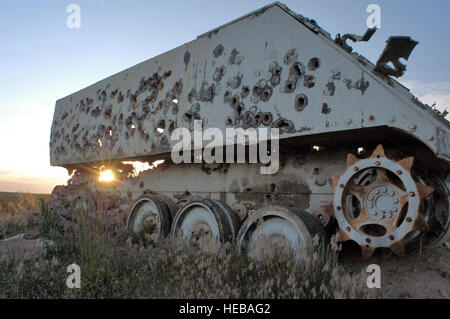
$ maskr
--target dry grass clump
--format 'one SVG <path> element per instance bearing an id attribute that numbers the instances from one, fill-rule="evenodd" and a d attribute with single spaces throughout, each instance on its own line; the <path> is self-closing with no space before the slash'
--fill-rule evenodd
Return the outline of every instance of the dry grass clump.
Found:
<path id="1" fill-rule="evenodd" d="M 6 193 L 11 196 L 5 196 L 5 198 L 0 198 L 0 239 L 7 238 L 31 229 L 37 225 L 39 217 L 39 201 L 36 196 L 28 193 L 20 193 L 18 194 Z M 12 195 L 15 195 L 16 199 L 12 200 Z"/>
<path id="2" fill-rule="evenodd" d="M 258 261 L 236 251 L 231 245 L 223 245 L 216 251 L 206 251 L 175 244 L 168 240 L 156 243 L 142 234 L 134 235 L 125 232 L 117 236 L 112 236 L 108 228 L 101 222 L 81 213 L 75 222 L 69 223 L 61 220 L 57 214 L 51 211 L 43 204 L 39 224 L 42 235 L 54 241 L 55 245 L 49 246 L 45 255 L 41 258 L 31 261 L 9 260 L 0 264 L 0 298 L 201 298 L 361 298 L 374 297 L 366 286 L 366 276 L 349 276 L 337 262 L 337 246 L 320 245 L 305 261 L 299 261 L 293 253 L 278 254 L 273 257 Z M 81 289 L 68 289 L 65 283 L 67 278 L 66 267 L 74 262 L 81 267 Z"/>

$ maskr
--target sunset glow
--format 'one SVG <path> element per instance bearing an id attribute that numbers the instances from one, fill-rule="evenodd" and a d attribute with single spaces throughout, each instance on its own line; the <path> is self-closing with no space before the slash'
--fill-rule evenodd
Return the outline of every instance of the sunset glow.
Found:
<path id="1" fill-rule="evenodd" d="M 110 170 L 105 170 L 100 173 L 99 181 L 102 182 L 110 182 L 114 180 L 115 178 L 113 172 Z"/>

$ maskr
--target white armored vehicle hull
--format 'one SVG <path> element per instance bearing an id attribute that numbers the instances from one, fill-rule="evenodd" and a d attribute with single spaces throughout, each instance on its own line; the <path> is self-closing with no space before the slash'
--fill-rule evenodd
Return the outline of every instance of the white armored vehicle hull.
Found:
<path id="1" fill-rule="evenodd" d="M 296 14 L 281 4 L 275 3 L 200 36 L 195 40 L 121 72 L 57 101 L 51 133 L 50 148 L 51 164 L 76 171 L 68 186 L 55 189 L 53 199 L 56 206 L 64 202 L 66 206 L 99 210 L 118 207 L 131 230 L 139 231 L 149 221 L 160 236 L 181 232 L 190 243 L 204 233 L 222 241 L 238 239 L 239 246 L 250 248 L 263 235 L 284 237 L 293 244 L 310 245 L 313 236 L 339 233 L 339 241 L 354 240 L 360 245 L 364 256 L 368 257 L 378 248 L 388 248 L 402 256 L 406 247 L 421 243 L 426 246 L 446 240 L 449 225 L 447 179 L 450 159 L 449 124 L 441 115 L 421 103 L 390 75 L 401 76 L 405 67 L 392 60 L 396 69 L 388 69 L 382 60 L 388 56 L 408 57 L 416 42 L 399 36 L 392 40 L 376 65 L 350 50 L 345 40 L 367 41 L 365 37 L 347 35 L 333 39 L 313 21 Z M 261 175 L 259 163 L 174 164 L 169 154 L 175 143 L 170 138 L 175 129 L 184 128 L 193 131 L 195 120 L 202 120 L 203 129 L 216 128 L 225 133 L 227 128 L 279 128 L 280 164 L 277 174 Z M 138 174 L 127 162 L 134 161 L 153 163 L 159 160 L 165 162 Z M 116 180 L 108 183 L 98 181 L 99 173 L 107 168 L 113 171 Z M 397 39 L 407 54 L 393 47 Z"/>

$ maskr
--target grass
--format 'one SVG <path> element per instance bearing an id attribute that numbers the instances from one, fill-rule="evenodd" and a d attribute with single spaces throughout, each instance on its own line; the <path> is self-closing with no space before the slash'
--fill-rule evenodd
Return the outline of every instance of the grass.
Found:
<path id="1" fill-rule="evenodd" d="M 114 236 L 102 221 L 88 214 L 80 214 L 74 222 L 68 222 L 61 219 L 57 213 L 49 210 L 45 202 L 41 201 L 39 218 L 31 224 L 39 230 L 40 236 L 50 240 L 55 244 L 47 246 L 45 254 L 32 260 L 10 259 L 0 263 L 0 298 L 215 298 L 365 298 L 373 296 L 365 284 L 366 276 L 362 274 L 351 276 L 337 263 L 337 246 L 320 246 L 305 262 L 299 262 L 291 255 L 287 253 L 262 261 L 256 261 L 245 255 L 239 255 L 232 246 L 225 245 L 213 253 L 189 248 L 182 245 L 176 245 L 168 240 L 162 242 L 144 241 L 145 237 L 124 232 Z M 65 269 L 74 262 L 81 267 L 81 289 L 68 289 L 65 284 L 68 274 Z"/>

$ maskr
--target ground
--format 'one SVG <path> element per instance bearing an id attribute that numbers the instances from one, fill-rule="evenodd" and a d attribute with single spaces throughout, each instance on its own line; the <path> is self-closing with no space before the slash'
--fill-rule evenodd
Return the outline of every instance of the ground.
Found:
<path id="1" fill-rule="evenodd" d="M 400 257 L 392 255 L 387 259 L 378 254 L 373 255 L 368 261 L 362 261 L 357 246 L 346 245 L 340 255 L 339 261 L 345 273 L 355 277 L 362 272 L 371 264 L 378 264 L 381 269 L 381 289 L 376 290 L 378 298 L 401 299 L 405 298 L 436 299 L 448 299 L 450 295 L 450 245 L 447 243 L 439 247 L 434 247 L 411 253 L 404 257 Z M 57 241 L 45 241 L 53 231 L 59 229 L 49 214 L 43 224 L 42 215 L 38 209 L 27 213 L 20 212 L 10 213 L 0 212 L 0 249 L 0 264 L 6 260 L 12 255 L 32 262 L 44 256 L 46 247 L 53 246 L 58 246 L 59 237 L 51 238 Z M 131 247 L 122 241 L 118 250 L 130 269 L 134 269 L 133 261 L 125 261 L 129 256 L 133 256 L 142 249 L 138 247 Z M 72 237 L 82 243 L 87 241 L 91 247 L 95 238 L 85 234 L 84 237 Z M 27 200 L 22 199 L 22 204 L 14 207 L 27 206 L 31 201 L 32 196 L 27 196 Z M 102 249 L 102 244 L 91 250 L 95 253 L 91 256 L 96 260 L 98 253 L 98 248 Z M 93 252 L 84 250 L 85 246 L 75 247 L 75 250 L 79 249 L 85 255 Z M 167 259 L 162 259 L 162 265 L 158 265 L 166 269 Z M 296 294 L 288 293 L 284 296 L 291 299 Z M 283 298 L 283 294 L 272 292 L 275 296 Z M 166 285 L 165 281 L 172 279 L 162 278 L 162 286 Z M 350 281 L 345 289 L 356 285 Z M 181 271 L 189 270 L 193 266 L 185 265 L 186 269 Z M 358 281 L 363 282 L 367 275 L 361 277 Z M 188 260 L 192 257 L 187 255 L 182 257 Z M 197 275 L 192 273 L 194 283 Z M 289 291 L 291 286 L 284 287 L 282 282 L 283 287 Z M 271 275 L 269 271 L 266 276 L 270 279 Z M 71 235 L 79 236 L 77 231 Z M 28 283 L 33 286 L 34 279 Z M 122 267 L 114 265 L 114 269 Z M 212 299 L 217 295 L 213 292 Z M 303 280 L 299 276 L 296 280 Z M 174 276 L 171 272 L 168 277 Z M 159 254 L 157 250 L 152 253 Z M 252 290 L 259 288 L 253 286 Z M 292 286 L 298 287 L 293 282 Z M 247 275 L 249 271 L 243 271 Z M 161 296 L 172 296 L 173 294 Z M 320 267 L 319 272 L 323 273 Z M 140 277 L 141 273 L 135 276 Z M 322 279 L 326 284 L 326 279 Z M 98 231 L 94 229 L 94 233 Z"/>
<path id="2" fill-rule="evenodd" d="M 392 255 L 386 260 L 379 256 L 375 256 L 367 261 L 363 262 L 357 259 L 355 255 L 346 258 L 343 262 L 349 272 L 356 272 L 367 267 L 370 264 L 378 264 L 381 269 L 381 287 L 380 291 L 384 298 L 413 298 L 426 299 L 430 298 L 435 299 L 449 298 L 450 294 L 450 250 L 447 246 L 426 248 L 421 253 L 417 251 L 403 257 Z"/>

